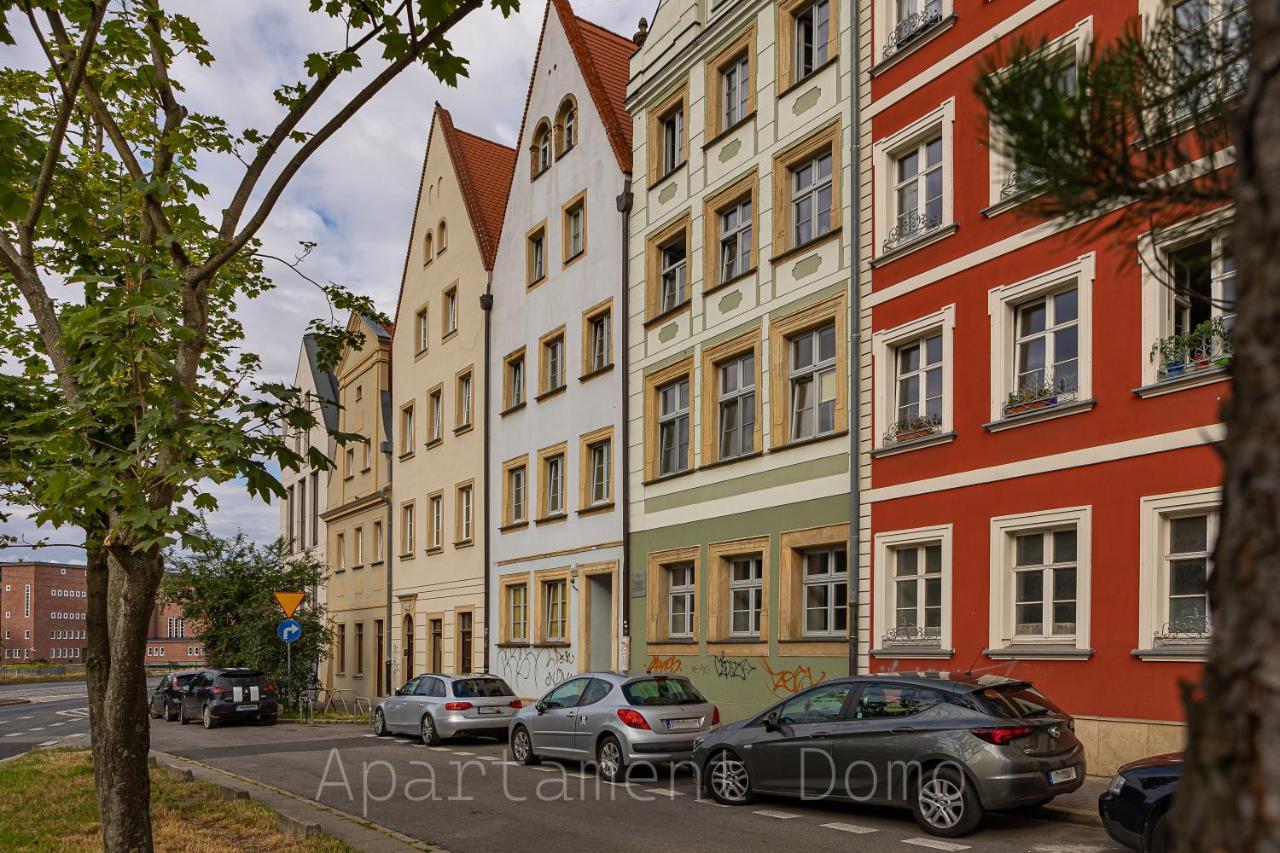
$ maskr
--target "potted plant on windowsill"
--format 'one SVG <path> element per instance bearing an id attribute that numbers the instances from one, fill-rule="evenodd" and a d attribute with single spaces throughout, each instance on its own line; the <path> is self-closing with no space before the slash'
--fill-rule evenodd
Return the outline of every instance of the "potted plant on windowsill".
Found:
<path id="1" fill-rule="evenodd" d="M 1004 415 L 1009 416 L 1023 414 L 1057 405 L 1058 399 L 1054 386 L 1048 382 L 1036 385 L 1028 385 L 1009 393 L 1004 409 Z"/>
<path id="2" fill-rule="evenodd" d="M 894 442 L 903 442 L 925 437 L 937 431 L 941 424 L 940 418 L 932 415 L 914 416 L 897 420 L 893 427 Z"/>
<path id="3" fill-rule="evenodd" d="M 1186 369 L 1189 350 L 1189 335 L 1172 335 L 1156 340 L 1150 351 L 1150 360 L 1155 361 L 1159 358 L 1160 371 L 1164 378 L 1175 378 L 1182 375 Z"/>
<path id="4" fill-rule="evenodd" d="M 1231 362 L 1230 346 L 1224 319 L 1220 317 L 1214 317 L 1199 324 L 1189 335 L 1189 369 L 1196 371 L 1225 366 Z"/>

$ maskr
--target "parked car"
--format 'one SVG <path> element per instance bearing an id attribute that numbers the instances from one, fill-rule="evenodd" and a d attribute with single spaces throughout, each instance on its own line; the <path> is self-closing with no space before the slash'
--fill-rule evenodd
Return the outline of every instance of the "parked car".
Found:
<path id="1" fill-rule="evenodd" d="M 150 698 L 149 712 L 153 719 L 163 718 L 171 722 L 177 720 L 181 699 L 181 693 L 197 673 L 193 671 L 189 672 L 172 673 L 162 676 Z"/>
<path id="2" fill-rule="evenodd" d="M 1183 757 L 1181 753 L 1173 753 L 1148 758 L 1122 766 L 1099 799 L 1099 810 L 1105 829 L 1114 840 L 1141 853 L 1166 853 L 1172 848 L 1170 811 L 1175 793 L 1183 774 Z"/>
<path id="3" fill-rule="evenodd" d="M 178 714 L 179 723 L 185 725 L 192 720 L 200 720 L 206 729 L 212 729 L 222 722 L 233 720 L 256 720 L 270 725 L 277 721 L 278 705 L 274 686 L 260 670 L 245 668 L 220 668 L 203 670 L 195 675 L 182 690 Z"/>
<path id="4" fill-rule="evenodd" d="M 639 763 L 651 764 L 689 760 L 695 739 L 719 725 L 719 710 L 702 696 L 686 677 L 647 675 L 635 677 L 610 672 L 585 674 L 571 679 L 550 690 L 537 703 L 521 710 L 511 722 L 510 741 L 513 758 L 523 764 L 537 764 L 544 756 L 594 761 L 602 778 L 612 782 L 624 780 L 628 765 Z"/>
<path id="5" fill-rule="evenodd" d="M 417 734 L 426 745 L 437 745 L 445 739 L 463 735 L 504 737 L 510 721 L 522 704 L 504 680 L 487 674 L 448 675 L 424 674 L 412 679 L 390 696 L 379 699 L 374 710 L 374 732 L 380 736 L 396 733 Z"/>
<path id="6" fill-rule="evenodd" d="M 986 811 L 1041 805 L 1084 784 L 1085 754 L 1074 732 L 1073 720 L 1027 682 L 998 677 L 922 672 L 907 674 L 882 674 L 829 680 L 775 704 L 757 716 L 727 726 L 698 740 L 693 755 L 705 787 L 719 803 L 743 805 L 759 793 L 909 806 L 922 829 L 937 836 L 958 837 L 975 830 Z"/>

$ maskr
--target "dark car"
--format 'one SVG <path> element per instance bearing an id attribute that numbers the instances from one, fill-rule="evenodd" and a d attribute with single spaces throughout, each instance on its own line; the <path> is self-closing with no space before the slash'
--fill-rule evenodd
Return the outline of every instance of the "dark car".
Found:
<path id="1" fill-rule="evenodd" d="M 185 687 L 181 695 L 178 718 L 183 726 L 192 720 L 200 720 L 206 729 L 212 729 L 222 722 L 233 720 L 252 720 L 274 725 L 277 719 L 278 705 L 274 686 L 260 670 L 246 668 L 225 668 L 200 671 Z"/>
<path id="2" fill-rule="evenodd" d="M 696 741 L 693 757 L 707 791 L 722 804 L 745 804 L 757 793 L 909 806 L 924 831 L 944 837 L 962 836 L 976 828 L 986 811 L 1040 805 L 1082 786 L 1085 774 L 1085 753 L 1074 732 L 1074 720 L 1025 681 L 957 673 L 916 673 L 842 678 L 824 682 L 780 702 L 755 717 L 725 727 Z"/>
<path id="3" fill-rule="evenodd" d="M 181 701 L 181 693 L 195 676 L 196 672 L 169 673 L 162 677 L 151 695 L 149 711 L 152 718 L 157 719 L 162 717 L 167 721 L 171 722 L 177 720 Z"/>
<path id="4" fill-rule="evenodd" d="M 1142 853 L 1165 853 L 1172 848 L 1170 812 L 1174 794 L 1183 774 L 1182 753 L 1170 753 L 1133 762 L 1121 767 L 1106 790 L 1099 798 L 1099 810 L 1105 829 L 1114 840 Z"/>

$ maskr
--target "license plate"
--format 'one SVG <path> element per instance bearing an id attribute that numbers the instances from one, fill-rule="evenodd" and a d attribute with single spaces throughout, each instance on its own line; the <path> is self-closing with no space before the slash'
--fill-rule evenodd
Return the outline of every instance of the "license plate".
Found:
<path id="1" fill-rule="evenodd" d="M 483 715 L 496 715 L 502 713 L 502 709 L 495 707 L 478 707 L 477 710 L 478 714 Z"/>
<path id="2" fill-rule="evenodd" d="M 671 731 L 678 731 L 696 729 L 701 728 L 701 720 L 697 718 L 689 718 L 685 719 L 675 719 L 666 721 L 667 729 Z"/>
<path id="3" fill-rule="evenodd" d="M 1077 772 L 1075 767 L 1069 767 L 1049 772 L 1048 778 L 1050 785 L 1076 780 L 1077 776 Z"/>
<path id="4" fill-rule="evenodd" d="M 254 711 L 258 710 L 258 704 L 242 704 L 237 707 L 237 710 L 242 711 Z"/>

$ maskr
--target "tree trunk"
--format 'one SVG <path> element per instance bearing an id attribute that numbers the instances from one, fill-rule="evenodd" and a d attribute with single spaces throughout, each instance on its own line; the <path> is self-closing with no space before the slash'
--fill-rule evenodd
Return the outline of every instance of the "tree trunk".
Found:
<path id="1" fill-rule="evenodd" d="M 152 851 L 148 762 L 150 725 L 145 682 L 145 650 L 149 624 L 163 570 L 163 558 L 157 549 L 136 555 L 123 548 L 90 548 L 88 557 L 86 674 L 90 707 L 91 744 L 104 850 L 113 853 Z"/>
<path id="2" fill-rule="evenodd" d="M 1222 527 L 1211 581 L 1213 640 L 1202 686 L 1188 695 L 1189 744 L 1186 757 L 1186 776 L 1178 792 L 1176 823 L 1179 849 L 1186 851 L 1280 851 L 1280 269 L 1275 256 L 1280 240 L 1280 101 L 1280 4 L 1273 0 L 1253 0 L 1250 4 L 1251 26 L 1250 80 L 1234 135 L 1237 156 L 1235 250 L 1240 285 L 1237 317 L 1232 334 L 1234 382 L 1231 402 L 1226 407 L 1225 477 Z"/>

